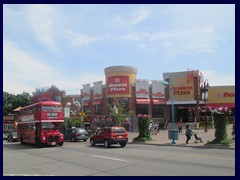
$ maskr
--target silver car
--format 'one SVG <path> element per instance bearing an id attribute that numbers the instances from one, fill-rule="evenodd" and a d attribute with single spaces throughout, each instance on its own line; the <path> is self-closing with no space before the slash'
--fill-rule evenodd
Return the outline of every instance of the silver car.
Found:
<path id="1" fill-rule="evenodd" d="M 69 128 L 71 129 L 67 129 L 65 133 L 64 138 L 66 140 L 76 141 L 80 140 L 87 141 L 88 137 L 89 139 L 89 134 L 85 129 L 81 128 Z"/>

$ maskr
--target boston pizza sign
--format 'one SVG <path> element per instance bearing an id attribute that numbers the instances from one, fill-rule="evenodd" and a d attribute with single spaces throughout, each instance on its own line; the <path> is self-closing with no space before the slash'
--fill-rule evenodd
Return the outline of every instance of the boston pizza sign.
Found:
<path id="1" fill-rule="evenodd" d="M 129 84 L 129 77 L 127 76 L 112 76 L 107 78 L 107 93 L 108 95 L 125 94 L 129 94 L 130 91 L 128 90 L 130 89 Z"/>

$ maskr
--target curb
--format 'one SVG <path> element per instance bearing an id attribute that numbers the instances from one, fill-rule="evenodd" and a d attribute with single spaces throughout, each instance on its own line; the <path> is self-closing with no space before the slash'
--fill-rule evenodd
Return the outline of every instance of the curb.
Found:
<path id="1" fill-rule="evenodd" d="M 206 148 L 221 149 L 235 150 L 235 144 L 233 145 L 229 145 L 213 144 L 205 144 L 201 146 L 197 146 L 182 144 L 173 144 L 169 143 L 163 144 L 156 144 L 147 142 L 147 143 L 143 141 L 138 141 L 140 142 L 128 142 L 128 144 L 133 144 L 148 145 L 163 146 L 181 147 L 185 147 L 198 148 Z"/>
<path id="2" fill-rule="evenodd" d="M 227 149 L 234 149 L 235 151 L 235 143 L 230 145 L 215 144 L 204 144 L 204 147 L 211 148 Z"/>

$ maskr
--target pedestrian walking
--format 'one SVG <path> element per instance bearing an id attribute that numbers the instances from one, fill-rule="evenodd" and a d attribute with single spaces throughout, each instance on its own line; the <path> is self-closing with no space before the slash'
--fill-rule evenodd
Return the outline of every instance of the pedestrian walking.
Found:
<path id="1" fill-rule="evenodd" d="M 157 135 L 158 129 L 158 124 L 157 123 L 153 123 L 152 131 L 152 135 L 155 134 L 153 135 Z"/>
<path id="2" fill-rule="evenodd" d="M 182 133 L 182 117 L 180 121 L 178 121 L 178 125 L 179 133 Z"/>
<path id="3" fill-rule="evenodd" d="M 191 137 L 193 134 L 192 130 L 190 128 L 189 124 L 186 125 L 186 130 L 185 134 L 187 139 L 186 140 L 186 144 L 188 144 L 188 142 L 191 138 Z"/>

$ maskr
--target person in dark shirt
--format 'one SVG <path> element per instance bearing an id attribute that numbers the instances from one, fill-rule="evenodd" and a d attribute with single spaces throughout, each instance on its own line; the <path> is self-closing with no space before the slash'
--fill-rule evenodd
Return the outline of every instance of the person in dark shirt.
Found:
<path id="1" fill-rule="evenodd" d="M 188 144 L 188 142 L 191 138 L 191 137 L 193 134 L 192 130 L 190 128 L 189 124 L 186 125 L 186 130 L 185 134 L 187 139 L 186 140 L 186 144 Z"/>

